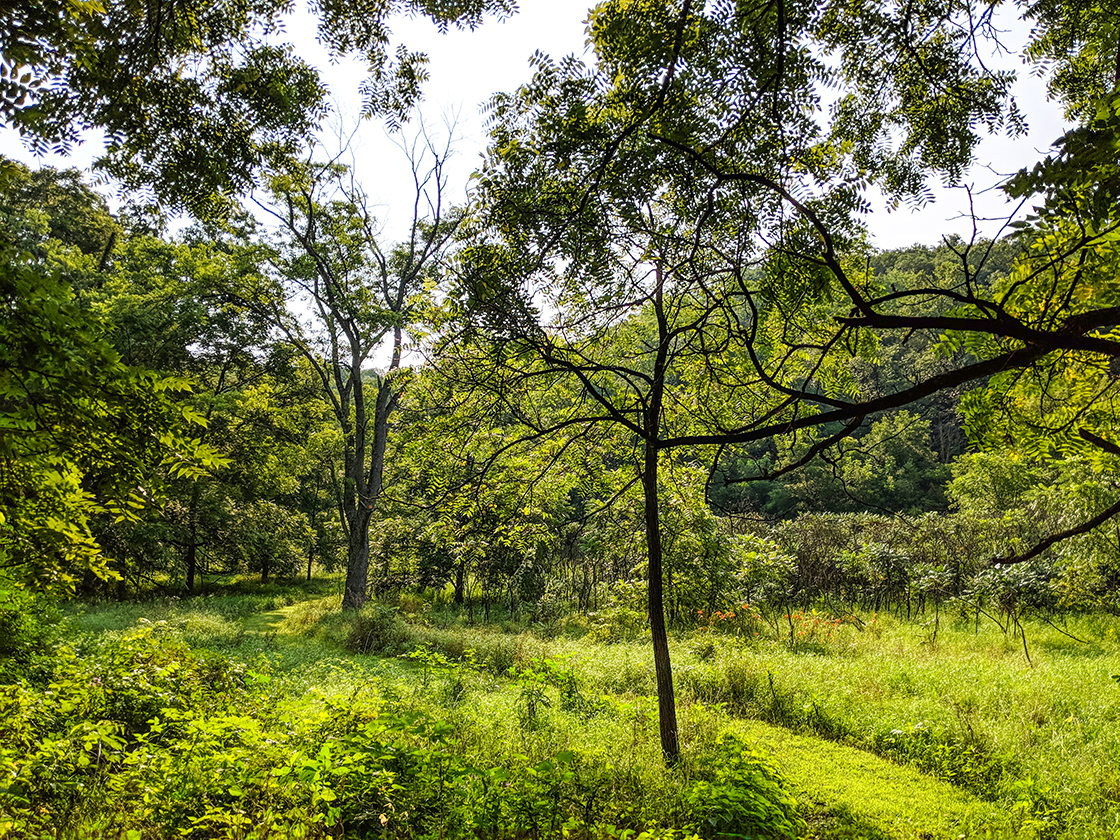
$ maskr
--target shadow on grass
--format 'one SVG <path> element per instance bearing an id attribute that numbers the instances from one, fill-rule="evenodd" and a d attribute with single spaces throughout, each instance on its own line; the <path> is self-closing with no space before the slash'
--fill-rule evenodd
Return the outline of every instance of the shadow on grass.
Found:
<path id="1" fill-rule="evenodd" d="M 826 806 L 820 803 L 806 816 L 810 827 L 801 840 L 894 840 L 893 836 L 884 832 L 868 820 L 850 811 L 846 806 L 840 805 Z"/>

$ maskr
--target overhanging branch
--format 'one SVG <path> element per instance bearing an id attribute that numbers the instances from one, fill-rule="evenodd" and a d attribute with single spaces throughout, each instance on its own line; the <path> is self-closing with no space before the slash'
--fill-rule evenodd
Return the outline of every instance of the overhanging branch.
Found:
<path id="1" fill-rule="evenodd" d="M 1027 552 L 1007 558 L 997 558 L 995 562 L 1002 565 L 1018 564 L 1035 558 L 1057 543 L 1073 537 L 1087 533 L 1106 522 L 1120 513 L 1120 500 L 1118 502 L 1102 511 L 1090 519 L 1072 528 L 1054 534 L 1039 542 Z"/>

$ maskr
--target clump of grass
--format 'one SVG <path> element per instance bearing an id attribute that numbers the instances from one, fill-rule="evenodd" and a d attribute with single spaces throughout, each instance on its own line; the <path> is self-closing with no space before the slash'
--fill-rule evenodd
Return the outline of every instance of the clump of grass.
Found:
<path id="1" fill-rule="evenodd" d="M 343 643 L 347 650 L 357 653 L 373 653 L 385 655 L 395 655 L 406 652 L 412 648 L 415 638 L 411 627 L 401 618 L 396 609 L 376 604 L 356 614 L 351 618 L 349 630 Z"/>
<path id="2" fill-rule="evenodd" d="M 284 632 L 300 635 L 315 635 L 326 622 L 340 614 L 339 602 L 337 597 L 330 595 L 324 597 L 302 601 L 294 605 L 281 622 L 280 629 Z"/>
<path id="3" fill-rule="evenodd" d="M 331 641 L 354 653 L 396 656 L 426 647 L 454 660 L 461 660 L 469 654 L 475 663 L 496 675 L 503 675 L 521 661 L 549 655 L 548 643 L 527 632 L 512 635 L 495 628 L 460 625 L 433 626 L 409 623 L 398 607 L 376 603 L 350 614 L 342 612 L 333 597 L 299 603 L 288 614 L 280 626 L 281 631 Z"/>

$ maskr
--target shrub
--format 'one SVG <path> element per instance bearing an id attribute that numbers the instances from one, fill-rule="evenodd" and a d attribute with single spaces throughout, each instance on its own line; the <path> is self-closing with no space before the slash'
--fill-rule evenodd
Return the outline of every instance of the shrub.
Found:
<path id="1" fill-rule="evenodd" d="M 796 801 L 789 791 L 783 777 L 766 755 L 752 749 L 735 736 L 724 735 L 718 741 L 713 754 L 704 758 L 700 765 L 703 769 L 702 776 L 686 791 L 685 799 L 692 810 L 692 821 L 690 828 L 713 840 L 748 837 L 800 837 L 808 827 L 799 814 Z"/>
<path id="2" fill-rule="evenodd" d="M 626 642 L 636 640 L 649 630 L 646 613 L 617 605 L 589 615 L 590 625 L 588 636 L 592 641 L 608 643 Z"/>
<path id="3" fill-rule="evenodd" d="M 392 655 L 405 652 L 410 648 L 413 637 L 410 627 L 399 615 L 396 609 L 379 605 L 375 605 L 356 616 L 352 621 L 351 628 L 344 642 L 346 649 L 359 653 L 382 653 Z"/>
<path id="4" fill-rule="evenodd" d="M 25 591 L 8 589 L 0 591 L 0 682 L 14 681 L 22 676 L 26 676 L 30 665 L 35 658 L 50 651 L 56 638 L 60 615 L 53 603 Z"/>
<path id="5" fill-rule="evenodd" d="M 998 785 L 1008 769 L 1007 760 L 995 755 L 983 739 L 976 737 L 960 737 L 945 729 L 931 726 L 922 720 L 910 727 L 874 733 L 870 739 L 870 745 L 876 753 L 900 762 L 913 764 L 924 771 L 981 796 L 995 799 Z"/>

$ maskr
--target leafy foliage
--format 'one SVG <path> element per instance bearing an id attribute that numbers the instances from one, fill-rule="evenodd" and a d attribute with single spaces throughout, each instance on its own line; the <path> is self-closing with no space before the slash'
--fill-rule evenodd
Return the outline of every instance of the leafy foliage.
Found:
<path id="1" fill-rule="evenodd" d="M 0 447 L 1 464 L 0 552 L 9 574 L 25 584 L 56 590 L 70 589 L 86 570 L 104 573 L 104 561 L 90 532 L 89 521 L 93 514 L 106 513 L 117 519 L 130 519 L 159 500 L 169 479 L 198 475 L 205 466 L 218 464 L 217 456 L 188 435 L 192 425 L 202 424 L 202 418 L 174 401 L 173 396 L 190 388 L 187 380 L 162 377 L 150 371 L 125 365 L 103 336 L 102 324 L 77 305 L 70 287 L 55 276 L 46 275 L 28 256 L 15 253 L 9 246 L 0 255 L 0 302 L 7 316 L 0 328 L 0 420 L 5 430 Z"/>
<path id="2" fill-rule="evenodd" d="M 109 139 L 100 165 L 130 188 L 152 188 L 164 203 L 204 216 L 229 214 L 235 196 L 251 187 L 270 161 L 298 158 L 305 138 L 314 132 L 326 110 L 326 91 L 318 72 L 277 36 L 291 7 L 285 0 L 142 2 L 138 0 L 54 0 L 9 8 L 0 31 L 0 114 L 37 149 L 68 150 L 89 128 L 103 128 Z M 487 14 L 507 15 L 514 10 L 508 0 L 466 0 L 462 2 L 398 2 L 394 0 L 370 0 L 360 3 L 316 2 L 320 40 L 334 56 L 361 54 L 372 72 L 362 88 L 368 114 L 391 115 L 399 125 L 419 95 L 427 56 L 401 46 L 392 51 L 390 20 L 399 13 L 425 14 L 442 26 L 476 27 Z"/>

